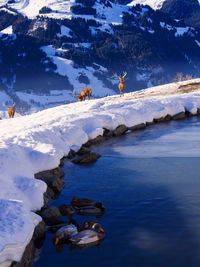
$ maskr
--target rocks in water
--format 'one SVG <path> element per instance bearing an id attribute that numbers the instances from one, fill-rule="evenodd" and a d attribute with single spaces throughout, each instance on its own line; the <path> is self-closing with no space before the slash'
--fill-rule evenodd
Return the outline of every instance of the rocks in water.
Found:
<path id="1" fill-rule="evenodd" d="M 74 158 L 76 156 L 76 152 L 72 149 L 70 149 L 69 154 L 68 152 L 67 158 L 70 159 Z"/>
<path id="2" fill-rule="evenodd" d="M 114 137 L 115 136 L 119 136 L 124 134 L 128 129 L 126 126 L 127 125 L 122 125 L 118 126 L 113 132 Z"/>
<path id="3" fill-rule="evenodd" d="M 82 146 L 77 152 L 76 154 L 80 156 L 87 154 L 91 152 L 89 148 L 84 146 Z"/>
<path id="4" fill-rule="evenodd" d="M 75 209 L 70 205 L 63 204 L 59 206 L 59 210 L 62 216 L 72 217 L 75 212 Z"/>
<path id="5" fill-rule="evenodd" d="M 103 128 L 104 131 L 103 136 L 106 137 L 112 137 L 113 135 L 113 131 L 109 130 L 110 129 Z"/>
<path id="6" fill-rule="evenodd" d="M 47 225 L 54 225 L 60 223 L 61 223 L 62 217 L 62 216 L 59 210 L 54 206 L 52 206 L 42 211 L 40 215 L 41 215 L 44 221 Z"/>
<path id="7" fill-rule="evenodd" d="M 56 199 L 62 190 L 65 184 L 63 177 L 64 177 L 64 173 L 61 167 L 57 167 L 57 168 L 50 170 L 43 171 L 38 173 L 34 175 L 36 179 L 39 179 L 45 182 L 47 185 L 48 186 L 46 194 L 44 194 L 44 204 L 45 206 L 48 205 L 48 198 Z"/>
<path id="8" fill-rule="evenodd" d="M 47 183 L 48 179 L 53 177 L 54 176 L 58 177 L 59 178 L 63 177 L 64 175 L 64 173 L 61 167 L 57 167 L 57 168 L 50 170 L 41 171 L 41 172 L 35 174 L 34 176 L 37 180 L 38 179 L 42 180 Z"/>
<path id="9" fill-rule="evenodd" d="M 78 164 L 89 164 L 94 162 L 98 160 L 97 159 L 102 155 L 96 153 L 90 152 L 92 153 L 84 154 L 85 155 L 75 157 L 72 161 L 73 163 Z"/>
<path id="10" fill-rule="evenodd" d="M 156 118 L 154 120 L 155 123 L 159 123 L 169 121 L 173 118 L 169 115 L 164 116 L 166 117 Z"/>
<path id="11" fill-rule="evenodd" d="M 128 128 L 129 130 L 134 131 L 141 130 L 146 128 L 146 124 L 145 123 L 141 123 L 141 124 L 136 125 Z"/>
<path id="12" fill-rule="evenodd" d="M 186 116 L 185 112 L 181 112 L 173 116 L 172 117 L 173 120 L 180 120 L 186 118 Z"/>
<path id="13" fill-rule="evenodd" d="M 87 147 L 101 143 L 104 139 L 104 137 L 100 135 L 95 138 L 87 141 L 84 145 L 86 147 Z"/>
<path id="14" fill-rule="evenodd" d="M 146 122 L 146 125 L 147 127 L 153 125 L 154 123 L 154 121 L 150 122 Z"/>

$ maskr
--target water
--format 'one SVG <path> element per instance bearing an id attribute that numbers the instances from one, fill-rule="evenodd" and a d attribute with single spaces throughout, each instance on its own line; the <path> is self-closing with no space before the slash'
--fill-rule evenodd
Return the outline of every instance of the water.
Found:
<path id="1" fill-rule="evenodd" d="M 91 247 L 84 250 L 70 250 L 70 246 L 66 245 L 62 252 L 58 253 L 52 243 L 52 234 L 48 232 L 44 246 L 34 267 L 52 266 L 103 266 L 107 267 L 116 266 L 156 267 L 187 266 L 193 267 L 200 266 L 200 143 L 200 118 L 193 118 L 182 121 L 156 125 L 150 127 L 145 130 L 112 139 L 99 146 L 94 147 L 93 150 L 98 151 L 102 156 L 94 165 L 80 166 L 67 162 L 64 168 L 66 175 L 66 186 L 59 198 L 52 205 L 68 204 L 74 196 L 85 197 L 100 201 L 105 204 L 106 212 L 99 220 L 106 233 L 106 238 L 99 247 Z M 88 218 L 75 215 L 74 219 L 80 224 Z"/>

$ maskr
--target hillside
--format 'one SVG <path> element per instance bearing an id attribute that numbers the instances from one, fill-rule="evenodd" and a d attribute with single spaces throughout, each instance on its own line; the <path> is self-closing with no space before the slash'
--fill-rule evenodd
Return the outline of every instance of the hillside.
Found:
<path id="1" fill-rule="evenodd" d="M 25 1 L 0 1 L 0 93 L 5 95 L 6 103 L 11 105 L 12 101 L 17 102 L 17 110 L 20 114 L 75 101 L 72 93 L 75 88 L 77 94 L 85 87 L 93 87 L 93 97 L 97 98 L 118 93 L 117 80 L 113 77 L 114 72 L 120 74 L 126 70 L 128 74 L 126 80 L 126 93 L 140 89 L 173 81 L 178 72 L 182 72 L 184 76 L 188 74 L 194 77 L 199 75 L 199 61 L 200 49 L 199 28 L 188 26 L 183 22 L 177 21 L 158 10 L 154 10 L 149 7 L 130 6 L 130 1 L 113 1 L 103 0 L 89 1 L 85 0 L 57 1 L 48 0 L 39 2 L 35 0 Z"/>

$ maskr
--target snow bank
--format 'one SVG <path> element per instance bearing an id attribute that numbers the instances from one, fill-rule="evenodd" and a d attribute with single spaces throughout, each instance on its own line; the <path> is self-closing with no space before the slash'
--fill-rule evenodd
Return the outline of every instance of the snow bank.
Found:
<path id="1" fill-rule="evenodd" d="M 58 166 L 61 158 L 67 155 L 71 148 L 76 150 L 89 139 L 94 138 L 103 132 L 103 127 L 112 130 L 122 123 L 128 126 L 133 126 L 141 123 L 150 122 L 155 118 L 159 118 L 168 114 L 173 115 L 185 111 L 185 108 L 195 114 L 200 106 L 200 89 L 192 93 L 183 94 L 179 94 L 178 83 L 174 83 L 127 94 L 123 97 L 116 96 L 111 96 L 100 99 L 74 103 L 53 108 L 46 110 L 27 116 L 4 120 L 0 121 L 0 223 L 0 262 L 0 266 L 8 266 L 12 260 L 19 261 L 24 251 L 25 246 L 27 245 L 31 238 L 35 226 L 41 219 L 32 212 L 39 209 L 43 206 L 43 194 L 46 189 L 46 184 L 39 180 L 34 179 L 34 174 L 40 171 L 54 168 Z M 200 82 L 199 78 L 194 82 Z"/>

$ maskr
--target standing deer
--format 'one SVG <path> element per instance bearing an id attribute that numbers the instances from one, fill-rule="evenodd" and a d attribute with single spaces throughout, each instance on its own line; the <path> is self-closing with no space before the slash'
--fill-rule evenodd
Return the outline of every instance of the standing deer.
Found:
<path id="1" fill-rule="evenodd" d="M 87 95 L 89 100 L 90 98 L 92 93 L 92 89 L 90 88 L 86 88 L 84 89 L 83 89 L 79 95 L 77 100 L 80 101 L 85 101 Z"/>
<path id="2" fill-rule="evenodd" d="M 124 75 L 123 76 L 119 76 L 116 74 L 113 75 L 121 80 L 120 81 L 118 85 L 118 87 L 120 91 L 120 98 L 122 94 L 123 95 L 124 95 L 124 91 L 125 87 L 124 79 L 127 74 L 127 72 L 123 72 Z"/>
<path id="3" fill-rule="evenodd" d="M 8 107 L 4 104 L 1 105 L 8 109 L 8 114 L 10 118 L 14 118 L 15 110 L 14 105 L 15 107 L 16 103 L 12 103 L 14 104 L 10 107 Z"/>

